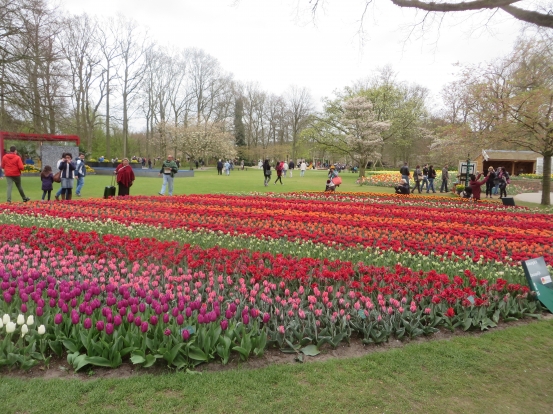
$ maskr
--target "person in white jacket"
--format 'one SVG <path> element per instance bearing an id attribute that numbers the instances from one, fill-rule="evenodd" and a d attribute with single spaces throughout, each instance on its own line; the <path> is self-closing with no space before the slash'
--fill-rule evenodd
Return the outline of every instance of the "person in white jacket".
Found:
<path id="1" fill-rule="evenodd" d="M 305 162 L 306 161 L 302 161 L 300 165 L 300 177 L 303 177 L 307 168 L 307 166 Z"/>

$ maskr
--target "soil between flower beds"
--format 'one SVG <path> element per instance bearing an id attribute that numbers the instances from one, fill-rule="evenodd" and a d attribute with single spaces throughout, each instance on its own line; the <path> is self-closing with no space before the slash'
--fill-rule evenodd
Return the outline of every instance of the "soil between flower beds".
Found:
<path id="1" fill-rule="evenodd" d="M 375 345 L 363 345 L 362 338 L 352 337 L 350 343 L 340 343 L 338 347 L 334 349 L 327 343 L 320 348 L 320 354 L 314 357 L 304 357 L 303 363 L 323 362 L 332 359 L 359 358 L 377 352 L 383 352 L 404 347 L 409 344 L 443 341 L 448 341 L 457 337 L 476 337 L 498 331 L 541 322 L 533 318 L 526 318 L 518 321 L 505 322 L 492 329 L 484 331 L 465 331 L 458 329 L 452 332 L 443 327 L 437 332 L 428 336 L 419 336 L 412 339 L 406 338 L 402 341 L 394 339 L 386 343 Z M 139 375 L 163 375 L 176 371 L 160 363 L 146 369 L 126 361 L 119 368 L 91 367 L 76 373 L 65 357 L 59 358 L 53 355 L 48 366 L 38 365 L 27 371 L 21 370 L 11 370 L 6 367 L 0 369 L 0 376 L 27 379 L 61 379 L 86 381 L 98 379 L 116 379 L 129 378 Z M 295 354 L 285 353 L 276 348 L 267 348 L 261 357 L 253 357 L 245 361 L 241 361 L 237 352 L 226 365 L 216 361 L 196 366 L 195 372 L 220 372 L 238 369 L 242 370 L 259 369 L 278 364 L 299 364 Z M 553 320 L 553 313 L 541 313 L 542 320 Z"/>

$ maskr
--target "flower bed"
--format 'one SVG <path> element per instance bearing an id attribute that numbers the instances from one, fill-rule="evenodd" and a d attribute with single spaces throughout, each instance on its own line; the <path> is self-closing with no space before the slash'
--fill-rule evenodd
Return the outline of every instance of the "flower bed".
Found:
<path id="1" fill-rule="evenodd" d="M 368 344 L 432 334 L 441 328 L 488 329 L 499 323 L 538 313 L 540 308 L 525 285 L 518 261 L 541 254 L 551 262 L 553 229 L 548 216 L 514 208 L 509 210 L 484 203 L 474 206 L 455 199 L 420 199 L 352 194 L 321 195 L 317 192 L 279 196 L 245 196 L 213 195 L 165 198 L 146 197 L 47 204 L 7 204 L 0 216 L 0 312 L 4 315 L 0 327 L 0 365 L 30 367 L 54 354 L 65 355 L 76 370 L 88 365 L 117 367 L 125 360 L 147 367 L 159 361 L 180 369 L 215 360 L 225 363 L 234 355 L 246 360 L 273 346 L 301 356 L 316 354 L 325 343 L 334 346 L 355 336 Z M 410 214 L 417 207 L 423 216 Z"/>

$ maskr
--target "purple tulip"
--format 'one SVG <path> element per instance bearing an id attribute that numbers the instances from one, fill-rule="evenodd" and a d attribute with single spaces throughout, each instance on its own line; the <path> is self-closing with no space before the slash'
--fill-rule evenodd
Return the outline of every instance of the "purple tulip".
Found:
<path id="1" fill-rule="evenodd" d="M 186 317 L 189 318 L 190 318 L 192 314 L 192 310 L 191 307 L 187 307 L 186 310 Z"/>
<path id="2" fill-rule="evenodd" d="M 148 322 L 144 321 L 141 325 L 141 331 L 142 333 L 146 333 L 148 331 L 149 325 L 148 327 Z"/>
<path id="3" fill-rule="evenodd" d="M 190 332 L 186 329 L 182 331 L 182 337 L 184 341 L 188 341 L 190 337 Z"/>
<path id="4" fill-rule="evenodd" d="M 244 325 L 248 325 L 249 323 L 249 316 L 250 315 L 246 314 L 244 316 L 243 314 L 242 320 L 244 324 Z"/>
<path id="5" fill-rule="evenodd" d="M 106 326 L 106 334 L 111 335 L 113 334 L 114 329 L 114 325 L 111 323 L 107 323 Z"/>
<path id="6" fill-rule="evenodd" d="M 265 313 L 263 316 L 263 323 L 265 323 L 265 324 L 269 322 L 270 318 L 270 314 L 269 313 Z"/>
<path id="7" fill-rule="evenodd" d="M 198 323 L 200 324 L 204 324 L 204 316 L 200 314 L 198 316 Z"/>
<path id="8" fill-rule="evenodd" d="M 177 323 L 179 326 L 183 324 L 184 322 L 184 316 L 181 314 L 180 313 L 177 317 Z"/>
<path id="9" fill-rule="evenodd" d="M 164 332 L 165 337 L 166 336 L 170 336 L 171 335 L 171 331 L 168 327 Z"/>
<path id="10" fill-rule="evenodd" d="M 56 300 L 53 298 L 52 298 L 49 300 L 49 304 L 50 308 L 54 308 L 56 305 Z"/>
<path id="11" fill-rule="evenodd" d="M 4 292 L 3 294 L 4 300 L 7 303 L 11 303 L 12 299 L 12 295 L 8 292 Z"/>
<path id="12" fill-rule="evenodd" d="M 104 329 L 104 322 L 103 320 L 99 320 L 96 324 L 96 329 L 99 331 L 103 331 Z"/>
<path id="13" fill-rule="evenodd" d="M 116 315 L 114 318 L 114 322 L 115 326 L 120 326 L 122 322 L 122 317 L 120 315 Z"/>
<path id="14" fill-rule="evenodd" d="M 222 320 L 220 323 L 221 328 L 224 332 L 228 327 L 228 320 Z"/>
<path id="15" fill-rule="evenodd" d="M 164 313 L 163 316 L 163 321 L 165 324 L 169 323 L 170 318 L 168 313 Z"/>
<path id="16" fill-rule="evenodd" d="M 54 319 L 54 323 L 57 325 L 61 324 L 63 320 L 63 318 L 62 314 L 58 314 L 60 313 L 56 314 Z"/>
<path id="17" fill-rule="evenodd" d="M 131 312 L 134 314 L 138 313 L 138 308 L 137 306 L 133 304 L 131 307 Z"/>
<path id="18" fill-rule="evenodd" d="M 172 308 L 171 312 L 173 317 L 178 317 L 176 316 L 180 313 L 179 312 L 178 308 L 174 307 L 175 308 Z"/>
<path id="19" fill-rule="evenodd" d="M 139 307 L 139 311 L 142 313 L 144 313 L 146 309 L 146 305 L 144 303 L 140 303 Z"/>
<path id="20" fill-rule="evenodd" d="M 133 314 L 129 312 L 127 316 L 127 320 L 129 323 L 133 323 L 134 319 L 134 315 Z"/>
<path id="21" fill-rule="evenodd" d="M 229 308 L 225 313 L 226 320 L 227 319 L 231 319 L 233 317 L 233 313 Z"/>
<path id="22" fill-rule="evenodd" d="M 43 309 L 42 307 L 38 307 L 37 306 L 36 311 L 37 316 L 43 316 Z"/>
<path id="23" fill-rule="evenodd" d="M 119 310 L 119 315 L 123 317 L 124 316 L 127 314 L 127 310 L 126 307 L 121 307 Z"/>
<path id="24" fill-rule="evenodd" d="M 26 313 L 27 311 L 27 305 L 24 303 L 22 303 L 20 308 L 22 313 Z"/>
<path id="25" fill-rule="evenodd" d="M 150 318 L 150 322 L 153 326 L 157 325 L 158 321 L 158 320 L 157 316 L 153 315 Z"/>
<path id="26" fill-rule="evenodd" d="M 80 320 L 80 317 L 78 313 L 74 309 L 71 314 L 71 320 L 74 325 L 78 324 Z"/>
<path id="27" fill-rule="evenodd" d="M 134 320 L 135 325 L 138 327 L 140 327 L 142 323 L 142 322 L 141 318 L 138 316 L 136 316 Z"/>
<path id="28" fill-rule="evenodd" d="M 252 318 L 257 318 L 259 315 L 259 310 L 253 308 L 250 310 L 250 314 Z"/>
<path id="29" fill-rule="evenodd" d="M 92 320 L 90 318 L 86 318 L 84 321 L 84 328 L 88 330 L 89 329 L 92 327 Z"/>

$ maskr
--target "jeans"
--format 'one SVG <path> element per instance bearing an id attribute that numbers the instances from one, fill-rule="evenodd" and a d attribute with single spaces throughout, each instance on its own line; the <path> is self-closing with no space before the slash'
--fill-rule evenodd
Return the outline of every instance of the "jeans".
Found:
<path id="1" fill-rule="evenodd" d="M 442 191 L 448 192 L 448 180 L 444 179 L 442 179 L 442 182 L 440 192 L 444 192 Z M 444 189 L 445 186 L 445 191 Z"/>
<path id="2" fill-rule="evenodd" d="M 494 185 L 492 192 L 493 195 L 497 195 L 499 192 L 499 181 L 498 183 Z"/>
<path id="3" fill-rule="evenodd" d="M 160 193 L 161 195 L 165 195 L 166 187 L 168 187 L 168 192 L 169 196 L 173 196 L 174 181 L 174 177 L 173 177 L 169 174 L 163 174 L 163 182 L 162 187 Z"/>
<path id="4" fill-rule="evenodd" d="M 426 188 L 428 192 L 429 185 L 429 182 L 427 176 L 423 176 L 421 187 L 421 191 L 424 190 L 425 185 L 426 183 Z"/>
<path id="5" fill-rule="evenodd" d="M 430 188 L 434 194 L 435 193 L 434 184 L 434 178 L 428 178 L 428 182 L 429 182 L 426 193 L 429 193 Z"/>
<path id="6" fill-rule="evenodd" d="M 19 193 L 23 200 L 27 198 L 21 185 L 21 176 L 6 176 L 7 184 L 7 202 L 11 202 L 11 198 L 12 188 L 13 184 L 15 183 L 17 190 L 18 188 Z"/>
<path id="7" fill-rule="evenodd" d="M 402 179 L 405 179 L 408 185 L 410 184 L 409 179 L 409 175 L 402 175 Z"/>
<path id="8" fill-rule="evenodd" d="M 303 177 L 305 172 L 305 170 L 300 170 L 300 177 Z"/>
<path id="9" fill-rule="evenodd" d="M 79 196 L 81 195 L 81 191 L 83 186 L 84 186 L 84 176 L 77 178 L 76 194 Z"/>

